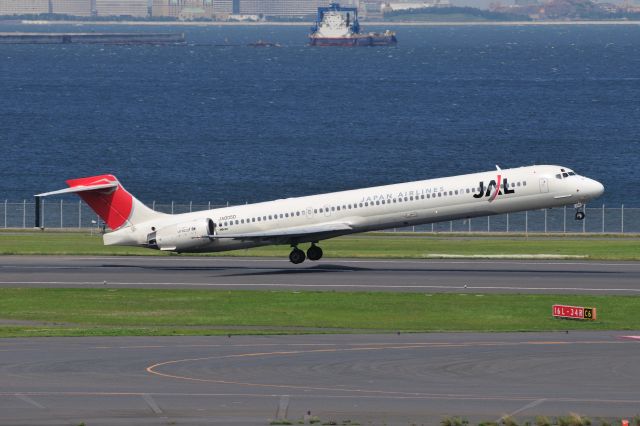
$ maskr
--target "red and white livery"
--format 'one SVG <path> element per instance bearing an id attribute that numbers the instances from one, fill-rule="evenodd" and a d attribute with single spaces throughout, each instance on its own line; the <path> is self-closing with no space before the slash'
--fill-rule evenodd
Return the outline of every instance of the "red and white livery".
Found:
<path id="1" fill-rule="evenodd" d="M 220 208 L 181 214 L 165 214 L 150 209 L 125 190 L 114 175 L 103 175 L 67 180 L 68 188 L 37 195 L 42 196 L 76 193 L 102 218 L 111 231 L 104 235 L 104 245 L 139 246 L 174 252 L 216 252 L 268 245 L 287 244 L 293 248 L 289 257 L 292 263 L 321 259 L 323 253 L 317 243 L 322 240 L 348 234 L 528 210 L 558 207 L 573 204 L 576 209 L 576 220 L 584 219 L 584 203 L 603 194 L 604 188 L 601 183 L 580 175 L 565 167 L 552 165 L 541 165 L 493 171 L 374 187 Z M 311 243 L 305 254 L 297 245 Z"/>

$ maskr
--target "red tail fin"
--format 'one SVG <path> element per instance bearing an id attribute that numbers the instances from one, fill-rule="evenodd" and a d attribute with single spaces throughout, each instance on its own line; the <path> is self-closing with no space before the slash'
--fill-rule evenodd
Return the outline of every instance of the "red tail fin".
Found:
<path id="1" fill-rule="evenodd" d="M 83 190 L 76 192 L 102 219 L 112 230 L 117 229 L 126 223 L 131 215 L 133 204 L 133 197 L 124 189 L 113 175 L 99 175 L 99 176 L 71 179 L 66 181 L 70 188 Z M 113 186 L 105 188 L 106 184 L 110 184 Z M 91 187 L 98 187 L 92 191 Z"/>

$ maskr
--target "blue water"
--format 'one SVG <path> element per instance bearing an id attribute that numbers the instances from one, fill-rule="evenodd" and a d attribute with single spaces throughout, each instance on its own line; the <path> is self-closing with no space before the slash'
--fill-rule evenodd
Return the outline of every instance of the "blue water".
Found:
<path id="1" fill-rule="evenodd" d="M 215 202 L 241 203 L 486 170 L 541 163 L 562 164 L 605 183 L 606 193 L 597 203 L 640 205 L 640 26 L 483 27 L 398 27 L 399 46 L 388 48 L 313 48 L 305 46 L 306 27 L 166 27 L 158 28 L 20 26 L 21 31 L 186 31 L 189 46 L 0 45 L 0 199 L 21 200 L 41 191 L 62 188 L 66 178 L 113 172 L 142 201 Z M 283 48 L 252 48 L 243 46 L 259 39 L 282 43 Z M 17 29 L 5 24 L 0 31 Z M 240 46 L 219 47 L 223 42 Z"/>

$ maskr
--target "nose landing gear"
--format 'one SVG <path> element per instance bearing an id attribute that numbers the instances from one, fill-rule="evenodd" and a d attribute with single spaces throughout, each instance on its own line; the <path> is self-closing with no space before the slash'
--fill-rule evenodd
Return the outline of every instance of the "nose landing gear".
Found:
<path id="1" fill-rule="evenodd" d="M 582 203 L 578 203 L 574 205 L 574 206 L 576 210 L 575 216 L 575 220 L 579 221 L 584 220 L 585 217 L 584 206 Z"/>

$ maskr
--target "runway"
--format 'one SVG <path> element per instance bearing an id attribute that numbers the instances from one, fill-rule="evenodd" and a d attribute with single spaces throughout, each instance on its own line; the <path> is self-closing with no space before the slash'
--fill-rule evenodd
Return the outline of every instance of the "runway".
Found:
<path id="1" fill-rule="evenodd" d="M 515 293 L 554 293 L 640 295 L 640 262 L 607 262 L 540 260 L 418 260 L 328 259 L 294 266 L 287 259 L 173 256 L 169 257 L 116 257 L 2 256 L 0 260 L 0 287 L 107 287 L 292 290 L 434 292 Z"/>
<path id="2" fill-rule="evenodd" d="M 209 424 L 268 425 L 272 420 L 286 417 L 298 422 L 308 411 L 323 423 L 385 425 L 436 424 L 445 416 L 463 416 L 472 422 L 495 421 L 506 414 L 528 419 L 536 415 L 558 416 L 574 412 L 593 417 L 620 417 L 637 415 L 640 405 L 640 366 L 637 362 L 640 341 L 639 332 L 510 333 L 504 334 L 316 335 L 298 336 L 33 338 L 0 340 L 0 424 L 12 425 L 55 424 Z M 430 260 L 326 260 L 294 266 L 284 259 L 187 257 L 92 257 L 4 256 L 0 258 L 0 287 L 100 287 L 234 289 L 354 291 L 574 293 L 640 295 L 640 262 Z"/>
<path id="3" fill-rule="evenodd" d="M 506 414 L 522 419 L 538 415 L 566 415 L 571 411 L 594 418 L 634 416 L 640 406 L 638 351 L 640 342 L 630 337 L 639 332 L 573 332 L 567 333 L 363 335 L 238 337 L 80 338 L 8 339 L 0 340 L 0 423 L 10 425 L 31 424 L 221 424 L 266 425 L 273 419 L 284 417 L 298 421 L 309 411 L 324 423 L 332 421 L 342 425 L 348 420 L 362 424 L 381 425 L 437 424 L 444 415 L 461 415 L 474 422 L 497 419 Z"/>

